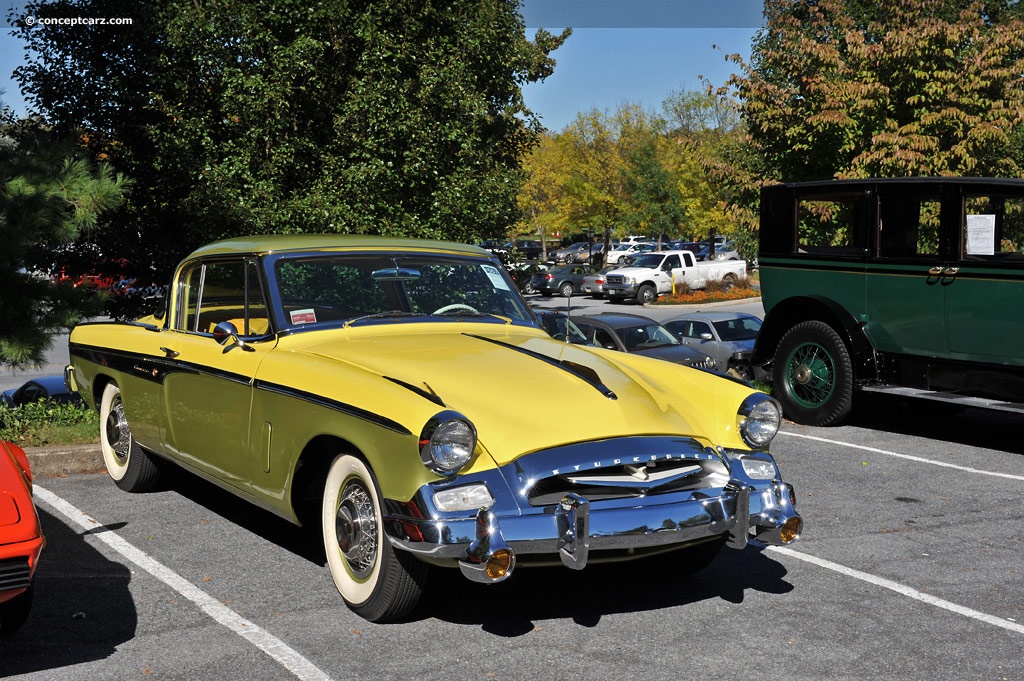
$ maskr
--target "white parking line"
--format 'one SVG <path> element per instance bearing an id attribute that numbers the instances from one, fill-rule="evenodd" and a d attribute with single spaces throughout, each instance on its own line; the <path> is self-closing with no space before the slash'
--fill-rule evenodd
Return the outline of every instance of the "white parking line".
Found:
<path id="1" fill-rule="evenodd" d="M 329 681 L 330 677 L 298 652 L 262 628 L 221 603 L 175 572 L 135 547 L 112 531 L 91 534 L 96 538 L 194 603 L 214 620 L 242 637 L 271 657 L 302 681 Z M 100 523 L 54 493 L 36 485 L 34 489 L 34 496 L 67 518 L 70 523 L 90 531 L 103 527 Z"/>
<path id="2" fill-rule="evenodd" d="M 784 431 L 779 431 L 779 434 L 799 438 L 818 441 L 826 443 L 885 455 L 897 458 L 949 468 L 971 473 L 1016 480 L 1024 481 L 1024 476 L 971 468 L 910 455 L 902 454 L 886 450 L 830 439 Z"/>
<path id="3" fill-rule="evenodd" d="M 766 550 L 784 555 L 822 567 L 865 582 L 891 590 L 905 596 L 954 613 L 1020 634 L 1024 634 L 1024 625 L 965 607 L 930 595 L 893 581 L 853 569 L 845 566 L 784 547 L 770 546 Z"/>

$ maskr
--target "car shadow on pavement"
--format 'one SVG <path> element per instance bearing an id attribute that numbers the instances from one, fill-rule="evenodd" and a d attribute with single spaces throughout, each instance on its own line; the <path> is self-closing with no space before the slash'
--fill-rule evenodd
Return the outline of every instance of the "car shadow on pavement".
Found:
<path id="1" fill-rule="evenodd" d="M 135 636 L 138 617 L 135 603 L 129 590 L 131 573 L 128 568 L 107 558 L 86 541 L 86 535 L 99 533 L 104 528 L 96 528 L 87 532 L 78 532 L 40 506 L 38 510 L 41 524 L 47 541 L 36 572 L 34 600 L 28 619 L 23 626 L 7 638 L 0 638 L 0 678 L 60 668 L 108 658 L 120 646 Z"/>
<path id="2" fill-rule="evenodd" d="M 789 593 L 794 587 L 785 580 L 786 568 L 760 549 L 749 547 L 743 550 L 724 549 L 707 568 L 688 576 L 674 569 L 673 553 L 622 563 L 591 565 L 579 573 L 560 567 L 520 568 L 506 583 L 484 585 L 467 582 L 457 570 L 436 569 L 431 572 L 425 596 L 411 619 L 431 617 L 455 624 L 474 625 L 495 636 L 518 637 L 535 630 L 537 621 L 568 619 L 583 627 L 596 627 L 605 615 L 667 609 L 715 599 L 741 604 L 748 590 L 774 594 Z M 477 607 L 467 608 L 466 603 L 474 603 Z"/>
<path id="3" fill-rule="evenodd" d="M 1024 429 L 1024 414 L 974 408 L 966 408 L 937 401 L 904 399 L 880 395 L 862 395 L 846 425 L 961 444 L 1017 454 L 1024 454 L 1024 442 L 1019 435 Z"/>

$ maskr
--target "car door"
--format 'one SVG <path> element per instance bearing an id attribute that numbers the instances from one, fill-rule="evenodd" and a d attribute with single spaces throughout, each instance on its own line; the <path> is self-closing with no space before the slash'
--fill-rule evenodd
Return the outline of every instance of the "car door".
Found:
<path id="1" fill-rule="evenodd" d="M 233 486 L 244 489 L 249 483 L 250 413 L 253 390 L 253 379 L 260 364 L 274 346 L 258 270 L 254 261 L 239 258 L 231 261 L 197 262 L 183 271 L 176 317 L 163 349 L 179 368 L 164 380 L 164 400 L 168 423 L 167 448 L 185 464 Z M 220 345 L 212 333 L 220 322 L 231 322 L 238 329 L 239 337 Z"/>
<path id="2" fill-rule="evenodd" d="M 684 273 L 681 260 L 679 254 L 670 254 L 663 260 L 659 274 L 659 291 L 670 291 L 674 293 L 678 285 L 684 281 Z"/>
<path id="3" fill-rule="evenodd" d="M 1018 332 L 1020 326 L 1016 303 L 1024 290 L 1024 194 L 1014 187 L 970 187 L 962 196 L 951 196 L 949 200 L 959 242 L 942 275 L 942 288 L 946 296 L 947 332 L 952 358 L 997 363 L 1024 364 L 1024 346 Z"/>
<path id="4" fill-rule="evenodd" d="M 945 304 L 947 282 L 946 267 L 940 248 L 940 195 L 937 188 L 917 189 L 902 187 L 886 187 L 879 190 L 877 205 L 878 214 L 876 255 L 867 265 L 864 286 L 864 327 L 876 349 L 887 352 L 943 357 L 948 356 Z M 845 307 L 855 314 L 862 303 L 851 300 Z"/>

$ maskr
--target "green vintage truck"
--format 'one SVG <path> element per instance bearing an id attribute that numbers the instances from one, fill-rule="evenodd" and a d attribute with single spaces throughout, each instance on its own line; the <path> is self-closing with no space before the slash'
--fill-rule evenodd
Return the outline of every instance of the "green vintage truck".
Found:
<path id="1" fill-rule="evenodd" d="M 944 177 L 821 181 L 767 186 L 761 193 L 760 276 L 766 316 L 754 352 L 754 361 L 770 371 L 787 417 L 801 424 L 822 425 L 841 423 L 851 412 L 857 392 L 877 392 L 1024 414 L 1024 345 L 1020 310 L 1024 288 L 1024 180 Z"/>

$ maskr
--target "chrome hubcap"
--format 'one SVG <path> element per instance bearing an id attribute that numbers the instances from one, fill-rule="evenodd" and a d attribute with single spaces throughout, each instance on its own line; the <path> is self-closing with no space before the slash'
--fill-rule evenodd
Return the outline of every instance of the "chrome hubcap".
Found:
<path id="1" fill-rule="evenodd" d="M 370 574 L 375 564 L 377 545 L 377 525 L 373 502 L 367 491 L 360 485 L 353 482 L 346 486 L 341 497 L 336 519 L 336 533 L 339 547 L 354 574 L 361 579 Z"/>
<path id="2" fill-rule="evenodd" d="M 123 464 L 127 462 L 130 451 L 131 436 L 129 427 L 124 415 L 123 403 L 117 397 L 105 421 L 105 439 L 119 463 Z"/>

